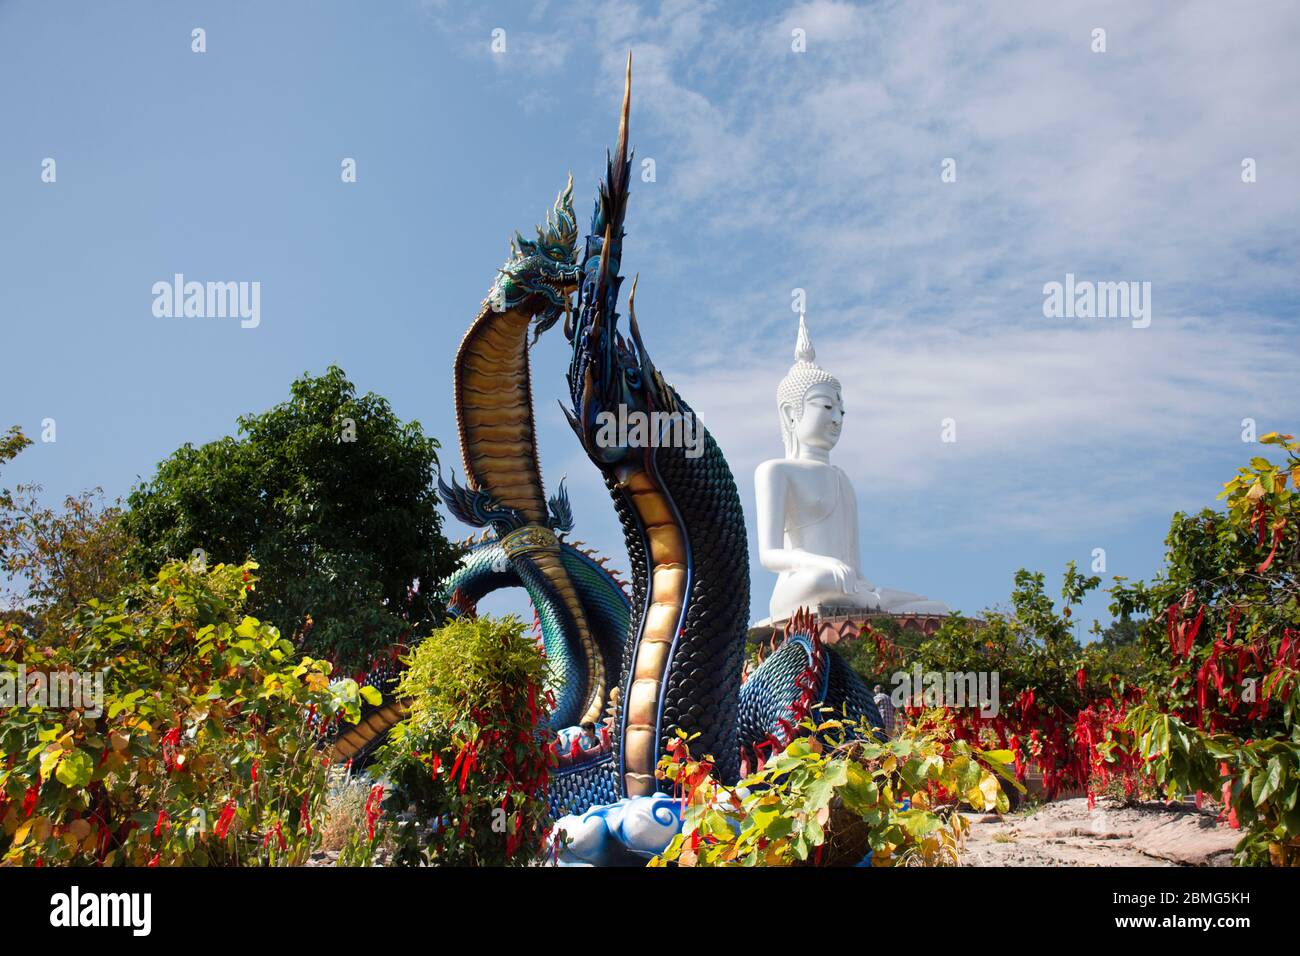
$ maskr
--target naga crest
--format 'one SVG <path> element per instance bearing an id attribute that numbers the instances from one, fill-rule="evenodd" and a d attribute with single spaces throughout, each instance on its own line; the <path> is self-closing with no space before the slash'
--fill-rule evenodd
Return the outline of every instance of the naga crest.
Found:
<path id="1" fill-rule="evenodd" d="M 643 451 L 621 446 L 607 446 L 596 441 L 602 414 L 618 414 L 621 405 L 629 412 L 677 411 L 675 397 L 655 368 L 643 344 L 635 315 L 635 278 L 628 299 L 630 341 L 619 332 L 617 305 L 623 278 L 619 274 L 632 159 L 628 147 L 628 122 L 630 102 L 631 58 L 629 54 L 618 144 L 614 154 L 608 157 L 606 180 L 601 185 L 584 251 L 578 316 L 573 328 L 564 329 L 572 347 L 568 379 L 573 408 L 564 410 L 575 432 L 592 460 L 611 464 Z"/>
<path id="2" fill-rule="evenodd" d="M 569 297 L 578 288 L 581 272 L 577 259 L 577 227 L 572 195 L 573 185 L 571 174 L 566 186 L 558 195 L 544 225 L 536 228 L 537 240 L 527 240 L 518 232 L 511 241 L 511 256 L 501 268 L 488 298 L 494 311 L 502 312 L 515 308 L 532 296 L 540 296 L 542 301 L 535 314 L 533 342 L 569 309 Z"/>

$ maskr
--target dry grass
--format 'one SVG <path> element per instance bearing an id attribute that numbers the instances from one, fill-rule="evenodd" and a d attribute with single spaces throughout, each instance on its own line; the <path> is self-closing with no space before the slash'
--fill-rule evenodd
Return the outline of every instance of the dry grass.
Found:
<path id="1" fill-rule="evenodd" d="M 321 834 L 321 849 L 328 851 L 339 851 L 346 845 L 352 834 L 364 828 L 365 807 L 370 790 L 370 783 L 365 777 L 349 778 L 341 773 L 332 780 L 327 798 L 325 818 Z"/>

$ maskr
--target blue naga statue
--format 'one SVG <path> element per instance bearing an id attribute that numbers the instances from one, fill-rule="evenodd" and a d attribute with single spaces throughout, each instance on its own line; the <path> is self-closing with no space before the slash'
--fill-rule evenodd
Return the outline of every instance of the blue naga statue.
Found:
<path id="1" fill-rule="evenodd" d="M 628 336 L 620 333 L 617 309 L 631 158 L 627 145 L 631 66 L 630 56 L 619 134 L 579 258 L 571 178 L 534 241 L 516 236 L 508 259 L 458 348 L 453 378 L 465 486 L 438 479 L 442 500 L 460 521 L 490 530 L 471 545 L 456 573 L 442 584 L 451 615 L 472 614 L 479 599 L 500 588 L 524 587 L 536 609 L 557 697 L 550 722 L 561 764 L 549 786 L 552 812 L 557 817 L 660 793 L 655 768 L 679 729 L 692 737 L 692 753 L 713 755 L 721 782 L 734 784 L 744 765 L 756 766 L 769 749 L 786 745 L 812 707 L 827 705 L 864 725 L 881 725 L 868 689 L 841 659 L 817 640 L 811 618 L 801 614 L 788 626 L 784 639 L 748 676 L 744 676 L 749 597 L 748 550 L 743 512 L 733 476 L 716 442 L 650 360 L 635 315 L 635 280 L 628 295 Z M 572 350 L 567 379 L 573 408 L 564 410 L 578 440 L 604 479 L 624 533 L 631 572 L 630 593 L 600 559 L 564 537 L 574 527 L 571 506 L 563 486 L 547 500 L 538 463 L 528 348 L 561 319 Z M 702 449 L 658 442 L 611 442 L 602 421 L 633 414 L 687 417 L 702 433 Z M 391 703 L 337 740 L 334 753 L 346 757 L 367 747 L 402 715 L 401 703 Z"/>

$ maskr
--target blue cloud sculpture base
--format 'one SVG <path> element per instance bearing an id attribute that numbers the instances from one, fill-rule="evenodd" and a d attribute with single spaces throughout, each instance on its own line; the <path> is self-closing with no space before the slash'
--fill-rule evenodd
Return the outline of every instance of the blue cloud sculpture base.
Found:
<path id="1" fill-rule="evenodd" d="M 663 793 L 649 796 L 624 798 L 614 803 L 593 807 L 584 813 L 564 816 L 557 820 L 552 834 L 553 858 L 556 866 L 643 866 L 654 856 L 663 851 L 682 827 L 680 801 Z"/>

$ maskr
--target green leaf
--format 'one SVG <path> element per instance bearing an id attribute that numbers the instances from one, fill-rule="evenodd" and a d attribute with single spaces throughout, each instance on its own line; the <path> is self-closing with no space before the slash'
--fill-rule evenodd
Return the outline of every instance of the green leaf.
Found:
<path id="1" fill-rule="evenodd" d="M 903 812 L 899 816 L 901 824 L 911 836 L 918 839 L 943 826 L 943 820 L 936 815 L 927 811 L 912 810 Z"/>
<path id="2" fill-rule="evenodd" d="M 56 748 L 46 751 L 41 757 L 39 770 L 41 777 L 47 779 L 51 777 L 60 763 L 63 759 L 66 752 L 60 748 Z"/>
<path id="3" fill-rule="evenodd" d="M 714 811 L 705 818 L 708 834 L 718 840 L 724 842 L 729 841 L 733 838 L 734 833 L 725 814 Z"/>
<path id="4" fill-rule="evenodd" d="M 70 788 L 84 788 L 90 781 L 94 772 L 94 764 L 90 756 L 81 750 L 74 750 L 60 762 L 55 775 L 59 782 Z"/>
<path id="5" fill-rule="evenodd" d="M 849 777 L 845 760 L 835 760 L 828 765 L 823 775 L 811 783 L 807 789 L 806 810 L 813 813 L 829 804 L 836 788 L 843 786 Z"/>
<path id="6" fill-rule="evenodd" d="M 1260 806 L 1280 788 L 1284 774 L 1282 763 L 1279 756 L 1274 756 L 1268 763 L 1266 772 L 1260 776 L 1263 781 L 1254 797 L 1255 806 Z"/>
<path id="7" fill-rule="evenodd" d="M 788 836 L 793 830 L 794 822 L 792 818 L 788 816 L 779 816 L 774 820 L 770 822 L 766 828 L 766 835 L 771 840 L 778 840 Z"/>
<path id="8" fill-rule="evenodd" d="M 965 756 L 959 756 L 953 761 L 952 770 L 954 771 L 959 791 L 967 791 L 978 786 L 981 775 L 981 769 L 976 762 Z"/>

